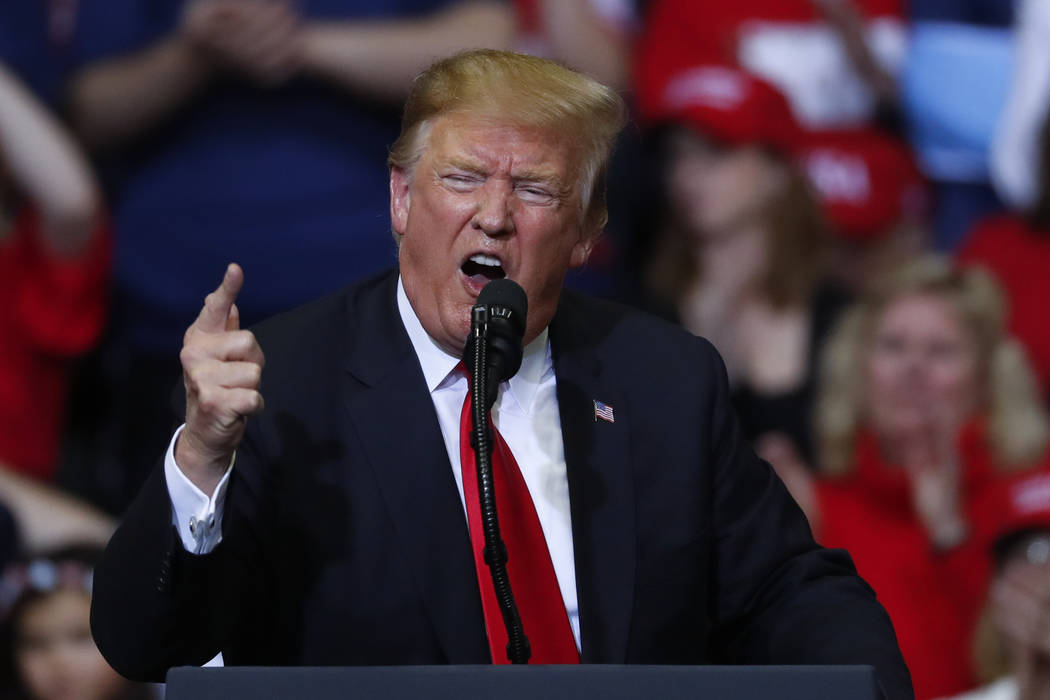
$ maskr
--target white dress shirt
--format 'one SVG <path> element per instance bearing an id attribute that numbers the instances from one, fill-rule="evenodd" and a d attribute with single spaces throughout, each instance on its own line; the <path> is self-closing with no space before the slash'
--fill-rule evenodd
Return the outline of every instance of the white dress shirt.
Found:
<path id="1" fill-rule="evenodd" d="M 509 381 L 501 384 L 492 412 L 493 422 L 512 451 L 530 493 L 548 547 L 578 651 L 581 645 L 567 476 L 555 380 L 547 329 L 525 347 L 521 368 Z M 462 500 L 463 490 L 460 454 L 460 417 L 468 386 L 466 375 L 453 371 L 461 359 L 445 352 L 429 337 L 412 308 L 399 277 L 397 289 L 398 309 L 420 364 L 433 402 L 456 483 Z M 179 427 L 169 445 L 165 460 L 165 474 L 173 507 L 173 518 L 187 552 L 208 553 L 221 541 L 221 517 L 230 470 L 225 474 L 211 497 L 199 490 L 179 469 L 174 460 L 174 445 L 183 427 Z"/>

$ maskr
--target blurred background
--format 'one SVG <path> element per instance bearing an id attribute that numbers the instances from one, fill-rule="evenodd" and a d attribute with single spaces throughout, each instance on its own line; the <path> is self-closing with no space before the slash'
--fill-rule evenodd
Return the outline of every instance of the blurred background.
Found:
<path id="1" fill-rule="evenodd" d="M 386 157 L 412 77 L 434 59 L 475 46 L 512 49 L 558 59 L 620 90 L 634 113 L 614 156 L 609 181 L 610 221 L 588 265 L 571 276 L 569 286 L 649 310 L 711 340 L 724 355 L 743 428 L 790 488 L 823 545 L 846 548 L 891 615 L 919 698 L 1050 698 L 1050 421 L 1050 0 L 246 0 L 0 0 L 0 695 L 38 700 L 160 697 L 163 689 L 126 684 L 99 657 L 88 628 L 91 569 L 119 516 L 162 455 L 177 420 L 182 335 L 230 260 L 243 265 L 247 282 L 237 304 L 246 325 L 396 264 L 388 210 Z"/>

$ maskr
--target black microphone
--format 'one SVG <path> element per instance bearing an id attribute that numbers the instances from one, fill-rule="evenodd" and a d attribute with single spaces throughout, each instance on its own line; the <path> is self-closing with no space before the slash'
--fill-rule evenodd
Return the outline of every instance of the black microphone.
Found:
<path id="1" fill-rule="evenodd" d="M 471 442 L 475 455 L 481 521 L 484 540 L 483 556 L 491 575 L 494 590 L 507 632 L 507 659 L 516 664 L 526 664 L 531 656 L 531 650 L 513 594 L 507 569 L 508 553 L 500 533 L 496 502 L 492 460 L 492 435 L 490 430 L 489 410 L 495 401 L 499 383 L 513 376 L 520 367 L 523 353 L 522 343 L 526 325 L 527 297 L 519 285 L 508 279 L 500 279 L 488 283 L 481 291 L 471 313 L 471 333 L 464 352 L 464 361 L 471 374 L 472 425 Z"/>
<path id="2" fill-rule="evenodd" d="M 487 337 L 487 380 L 486 402 L 490 407 L 494 404 L 499 384 L 513 376 L 520 369 L 523 353 L 523 337 L 525 332 L 528 302 L 527 297 L 521 286 L 509 279 L 492 280 L 480 292 L 475 307 L 488 308 Z M 472 333 L 464 351 L 464 361 L 469 371 L 473 373 L 474 352 L 472 347 L 474 338 Z"/>

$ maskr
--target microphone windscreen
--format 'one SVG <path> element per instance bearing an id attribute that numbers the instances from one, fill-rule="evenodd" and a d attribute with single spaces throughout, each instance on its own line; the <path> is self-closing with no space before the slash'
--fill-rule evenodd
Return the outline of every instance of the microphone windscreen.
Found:
<path id="1" fill-rule="evenodd" d="M 490 314 L 504 318 L 515 326 L 520 335 L 524 336 L 528 304 L 526 295 L 522 287 L 512 280 L 504 278 L 491 281 L 480 292 L 477 301 L 477 305 L 484 305 L 490 307 Z"/>

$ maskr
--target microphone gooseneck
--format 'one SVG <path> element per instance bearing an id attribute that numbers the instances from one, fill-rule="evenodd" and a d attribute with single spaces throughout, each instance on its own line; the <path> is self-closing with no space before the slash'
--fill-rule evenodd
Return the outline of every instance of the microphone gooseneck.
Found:
<path id="1" fill-rule="evenodd" d="M 470 336 L 464 351 L 464 361 L 471 373 L 472 424 L 471 441 L 475 456 L 484 545 L 483 558 L 490 571 L 494 589 L 508 637 L 507 657 L 513 664 L 527 664 L 532 652 L 514 599 L 506 566 L 507 550 L 500 534 L 491 461 L 492 435 L 489 426 L 489 411 L 495 400 L 499 383 L 511 377 L 520 368 L 528 300 L 520 286 L 509 280 L 495 280 L 484 287 L 472 311 Z"/>

